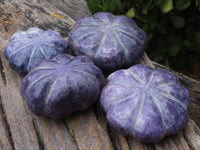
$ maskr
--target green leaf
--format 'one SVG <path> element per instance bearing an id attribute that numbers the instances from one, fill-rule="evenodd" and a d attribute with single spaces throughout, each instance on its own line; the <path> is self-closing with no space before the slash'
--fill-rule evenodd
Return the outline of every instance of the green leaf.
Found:
<path id="1" fill-rule="evenodd" d="M 196 0 L 196 5 L 200 10 L 200 0 Z"/>
<path id="2" fill-rule="evenodd" d="M 191 47 L 192 45 L 192 43 L 188 40 L 184 40 L 183 43 L 186 47 Z"/>
<path id="3" fill-rule="evenodd" d="M 133 8 L 129 9 L 128 13 L 127 11 L 125 15 L 130 18 L 134 18 L 135 16 L 135 10 L 136 9 Z"/>
<path id="4" fill-rule="evenodd" d="M 109 7 L 108 6 L 107 1 L 103 0 L 102 1 L 102 5 L 98 6 L 101 8 L 102 8 L 103 13 L 104 12 L 107 11 Z"/>
<path id="5" fill-rule="evenodd" d="M 166 13 L 172 10 L 173 8 L 173 0 L 162 0 L 161 3 L 161 9 L 163 13 Z"/>
<path id="6" fill-rule="evenodd" d="M 191 2 L 190 0 L 176 0 L 175 2 L 175 6 L 178 10 L 182 10 L 186 9 L 190 6 Z"/>
<path id="7" fill-rule="evenodd" d="M 142 5 L 143 1 L 144 0 L 128 0 L 126 1 L 131 1 L 132 5 L 134 3 L 141 3 Z"/>
<path id="8" fill-rule="evenodd" d="M 172 23 L 176 28 L 180 28 L 184 27 L 185 23 L 185 19 L 183 17 L 179 16 L 171 16 L 170 19 Z"/>
<path id="9" fill-rule="evenodd" d="M 141 28 L 146 32 L 147 32 L 148 28 L 148 24 L 146 24 L 144 23 Z"/>
<path id="10" fill-rule="evenodd" d="M 191 25 L 187 25 L 185 29 L 184 36 L 188 38 L 193 37 L 194 33 L 194 26 L 190 24 Z"/>
<path id="11" fill-rule="evenodd" d="M 153 1 L 156 6 L 160 6 L 161 4 L 161 0 L 155 0 Z"/>
<path id="12" fill-rule="evenodd" d="M 158 21 L 157 27 L 158 31 L 162 34 L 166 34 L 168 29 L 168 20 L 166 19 L 162 19 L 162 21 L 161 19 L 159 23 Z"/>
<path id="13" fill-rule="evenodd" d="M 186 55 L 180 53 L 179 55 L 172 60 L 170 61 L 172 66 L 174 67 L 172 68 L 178 68 L 176 69 L 183 67 L 185 65 L 186 61 Z"/>
<path id="14" fill-rule="evenodd" d="M 196 38 L 200 39 L 200 32 L 196 32 L 195 35 Z"/>
<path id="15" fill-rule="evenodd" d="M 86 0 L 88 4 L 89 8 L 92 8 L 100 5 L 100 0 Z"/>
<path id="16" fill-rule="evenodd" d="M 155 28 L 158 22 L 157 21 L 157 17 L 155 13 L 152 13 L 152 14 L 147 17 L 150 18 L 151 18 L 148 23 L 149 25 L 149 29 L 152 30 Z"/>
<path id="17" fill-rule="evenodd" d="M 117 10 L 121 10 L 123 8 L 123 4 L 122 4 L 121 0 L 115 0 L 115 6 Z"/>
<path id="18" fill-rule="evenodd" d="M 100 0 L 87 0 L 88 6 L 89 8 L 92 13 L 93 14 L 99 11 L 103 11 L 102 10 L 99 6 L 100 6 Z"/>
<path id="19" fill-rule="evenodd" d="M 174 57 L 178 55 L 176 54 L 178 54 L 180 49 L 179 45 L 173 45 L 171 46 L 170 46 L 168 50 L 168 54 L 170 57 Z"/>
<path id="20" fill-rule="evenodd" d="M 138 13 L 135 9 L 135 16 L 139 21 L 144 23 L 148 23 L 148 19 L 150 19 L 145 16 L 141 14 L 140 13 L 139 11 Z"/>
<path id="21" fill-rule="evenodd" d="M 200 44 L 200 32 L 196 32 L 195 35 L 195 39 L 196 43 Z M 199 47 L 199 49 L 200 49 L 200 48 Z"/>
<path id="22" fill-rule="evenodd" d="M 113 13 L 115 10 L 115 5 L 114 0 L 106 0 L 106 1 L 108 8 L 109 12 Z"/>
<path id="23" fill-rule="evenodd" d="M 152 2 L 152 0 L 145 0 L 145 2 L 143 4 L 142 14 L 147 14 L 150 6 Z"/>
<path id="24" fill-rule="evenodd" d="M 149 32 L 151 33 L 147 33 L 148 39 L 149 40 L 152 38 L 153 34 L 154 33 Z"/>
<path id="25" fill-rule="evenodd" d="M 183 42 L 182 35 L 180 35 L 176 33 L 168 33 L 167 36 L 167 40 L 170 45 L 174 45 L 177 44 L 182 45 L 182 40 Z"/>
<path id="26" fill-rule="evenodd" d="M 169 64 L 169 60 L 167 56 L 166 56 L 163 61 L 163 64 L 168 67 L 171 66 Z"/>
<path id="27" fill-rule="evenodd" d="M 153 59 L 153 60 L 157 62 L 161 62 L 163 60 L 164 56 L 162 53 L 161 55 L 159 55 Z"/>

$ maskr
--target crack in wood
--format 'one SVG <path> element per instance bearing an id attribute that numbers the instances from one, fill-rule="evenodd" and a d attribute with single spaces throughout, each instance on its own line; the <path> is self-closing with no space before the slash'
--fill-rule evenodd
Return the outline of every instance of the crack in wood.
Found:
<path id="1" fill-rule="evenodd" d="M 3 67 L 1 57 L 0 60 L 0 71 L 1 77 L 4 83 L 5 86 L 6 84 L 6 78 Z"/>
<path id="2" fill-rule="evenodd" d="M 144 150 L 156 150 L 155 146 L 154 145 L 154 144 L 147 143 L 149 144 L 142 144 L 144 148 Z"/>
<path id="3" fill-rule="evenodd" d="M 125 141 L 122 141 L 119 136 L 122 136 L 120 135 L 109 126 L 106 119 L 106 115 L 104 111 L 100 108 L 100 104 L 98 103 L 96 103 L 93 108 L 93 111 L 96 118 L 98 122 L 102 127 L 108 134 L 108 136 L 112 144 L 113 149 L 116 150 L 121 150 L 129 148 L 128 147 L 128 145 L 125 145 L 127 144 L 122 142 L 127 142 L 124 136 Z M 123 136 L 122 137 L 123 139 Z"/>
<path id="4" fill-rule="evenodd" d="M 37 129 L 36 124 L 35 126 L 35 121 L 36 120 L 32 119 L 33 126 L 36 133 L 36 135 L 38 140 L 39 146 L 39 150 L 44 150 L 45 148 L 44 147 L 44 143 L 40 134 L 38 130 Z"/>
<path id="5" fill-rule="evenodd" d="M 0 94 L 0 109 L 2 113 L 3 117 L 2 117 L 5 124 L 6 130 L 7 128 L 8 135 L 8 139 L 11 144 L 13 150 L 14 148 L 14 144 L 11 132 L 10 127 L 7 121 L 5 111 L 3 107 L 1 96 Z"/>
<path id="6" fill-rule="evenodd" d="M 113 131 L 111 127 L 109 125 L 108 127 L 108 131 L 106 131 L 110 134 L 108 134 L 113 146 L 114 150 L 122 150 L 123 149 L 122 144 L 124 144 L 120 142 L 122 141 L 118 140 L 120 139 L 115 136 L 117 134 L 113 134 Z M 115 130 L 114 132 L 116 132 Z"/>
<path id="7" fill-rule="evenodd" d="M 189 148 L 192 150 L 193 150 L 192 145 L 190 142 L 190 140 L 189 142 L 186 136 L 184 131 L 183 133 L 183 137 L 187 143 Z"/>

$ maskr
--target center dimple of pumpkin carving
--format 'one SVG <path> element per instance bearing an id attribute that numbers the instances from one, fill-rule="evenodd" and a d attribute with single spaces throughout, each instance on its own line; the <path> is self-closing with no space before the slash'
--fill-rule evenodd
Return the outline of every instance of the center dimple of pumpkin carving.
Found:
<path id="1" fill-rule="evenodd" d="M 141 93 L 147 94 L 148 93 L 150 89 L 148 85 L 144 85 L 141 89 Z"/>

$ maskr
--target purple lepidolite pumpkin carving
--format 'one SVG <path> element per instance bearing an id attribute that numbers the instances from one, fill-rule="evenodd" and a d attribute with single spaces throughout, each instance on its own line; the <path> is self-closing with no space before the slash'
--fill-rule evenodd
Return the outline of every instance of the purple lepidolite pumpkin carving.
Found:
<path id="1" fill-rule="evenodd" d="M 111 71 L 116 70 L 120 68 L 130 66 L 134 64 L 141 56 L 147 43 L 147 37 L 144 31 L 139 28 L 133 20 L 128 18 L 124 16 L 115 16 L 110 13 L 104 12 L 99 12 L 90 17 L 85 17 L 77 21 L 74 26 L 69 36 L 69 45 L 76 55 L 87 55 L 91 57 L 94 61 L 97 66 L 106 71 Z"/>
<path id="2" fill-rule="evenodd" d="M 47 30 L 45 31 L 41 29 L 34 27 L 35 28 L 30 28 L 26 31 L 19 31 L 15 33 L 11 36 L 9 40 L 10 42 L 7 46 L 5 50 L 5 57 L 8 59 L 11 66 L 14 70 L 21 74 L 23 74 L 27 73 L 39 62 L 44 59 L 50 59 L 56 56 L 61 53 L 68 52 L 67 47 L 67 43 L 65 39 L 61 38 L 60 34 L 58 32 L 51 30 Z"/>
<path id="3" fill-rule="evenodd" d="M 139 64 L 132 67 L 126 70 L 119 70 L 113 73 L 108 77 L 108 81 L 107 85 L 103 89 L 101 95 L 100 101 L 101 105 L 106 112 L 109 124 L 119 132 L 125 135 L 131 135 L 135 137 L 139 141 L 148 143 L 160 141 L 164 136 L 177 133 L 181 129 L 182 129 L 187 121 L 188 117 L 188 108 L 190 104 L 189 96 L 188 92 L 185 88 L 180 85 L 179 80 L 176 76 L 169 72 L 165 70 L 161 69 L 156 70 L 144 65 Z"/>
<path id="4" fill-rule="evenodd" d="M 67 54 L 63 54 L 58 56 L 51 60 L 44 60 L 40 63 L 23 78 L 21 86 L 21 92 L 23 97 L 27 103 L 30 110 L 37 115 L 42 115 L 50 117 L 56 119 L 67 117 L 71 114 L 76 111 L 84 110 L 93 104 L 99 97 L 100 91 L 104 84 L 104 77 L 102 72 L 99 68 L 95 66 L 93 62 L 89 57 L 85 56 L 80 56 L 74 57 Z"/>

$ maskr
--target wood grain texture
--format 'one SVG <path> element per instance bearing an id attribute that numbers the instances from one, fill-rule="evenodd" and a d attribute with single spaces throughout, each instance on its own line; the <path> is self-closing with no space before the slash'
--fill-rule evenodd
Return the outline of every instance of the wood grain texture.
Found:
<path id="1" fill-rule="evenodd" d="M 1 107 L 0 108 L 0 150 L 13 150 L 13 148 L 11 138 L 9 134 L 8 128 L 5 127 L 7 126 L 5 121 L 5 119 L 4 121 L 5 115 L 4 113 L 3 115 L 2 107 Z M 1 103 L 0 106 L 3 106 L 2 105 Z M 0 99 L 1 101 L 1 97 Z"/>
<path id="2" fill-rule="evenodd" d="M 65 149 L 74 150 L 86 150 L 90 149 L 109 150 L 177 150 L 199 150 L 200 146 L 200 131 L 196 123 L 200 126 L 200 112 L 199 114 L 200 106 L 200 83 L 178 74 L 182 84 L 189 89 L 192 101 L 191 112 L 190 114 L 195 123 L 190 119 L 185 128 L 176 135 L 167 137 L 162 141 L 156 144 L 141 144 L 132 137 L 125 137 L 115 132 L 107 123 L 104 112 L 100 109 L 98 105 L 92 109 L 77 113 L 76 113 L 67 119 L 68 124 L 63 120 L 52 120 L 47 118 L 34 116 L 29 112 L 26 105 L 22 99 L 20 93 L 20 87 L 21 77 L 12 70 L 4 56 L 3 51 L 8 42 L 9 37 L 15 32 L 21 30 L 26 30 L 30 27 L 36 26 L 45 29 L 51 29 L 56 30 L 61 33 L 63 37 L 68 35 L 76 20 L 81 17 L 91 15 L 84 0 L 60 0 L 56 1 L 48 0 L 1 0 L 0 3 L 0 56 L 2 63 L 0 61 L 0 93 L 3 110 L 0 107 L 0 149 L 4 149 L 29 150 L 29 149 L 40 150 L 46 149 L 47 150 L 67 150 Z M 139 62 L 153 67 L 162 67 L 151 62 L 151 61 L 145 53 Z M 3 113 L 5 113 L 5 120 L 3 117 Z"/>
<path id="3" fill-rule="evenodd" d="M 30 115 L 25 109 L 23 105 L 22 98 L 20 94 L 20 77 L 12 70 L 11 69 L 7 61 L 1 52 L 0 54 L 0 58 L 1 58 L 4 71 L 6 78 L 6 84 L 2 84 L 4 82 L 2 78 L 0 78 L 0 83 L 1 83 L 2 87 L 0 88 L 0 92 L 2 103 L 2 105 L 4 108 L 5 113 L 7 122 L 10 129 L 11 134 L 14 145 L 15 150 L 34 150 L 39 149 L 39 145 L 35 130 L 32 123 L 32 119 Z"/>
<path id="4" fill-rule="evenodd" d="M 8 42 L 9 37 L 15 32 L 21 30 L 26 30 L 31 27 L 37 26 L 43 29 L 51 29 L 56 30 L 63 35 L 67 36 L 73 25 L 75 21 L 71 18 L 77 19 L 83 16 L 90 15 L 90 13 L 88 9 L 85 1 L 81 0 L 63 0 L 54 1 L 36 0 L 31 1 L 23 0 L 16 0 L 10 1 L 6 0 L 0 2 L 0 19 L 6 22 L 0 22 L 0 33 L 2 33 L 0 39 L 0 44 L 2 44 L 0 49 L 3 66 L 1 74 L 1 83 L 4 82 L 6 83 L 1 90 L 1 94 L 3 103 L 6 113 L 6 118 L 8 121 L 10 127 L 15 149 L 24 150 L 35 149 L 33 150 L 42 149 L 54 149 L 63 150 L 68 149 L 74 150 L 78 149 L 77 145 L 69 135 L 68 130 L 63 121 L 56 121 L 41 117 L 31 116 L 27 110 L 26 104 L 22 102 L 22 99 L 20 93 L 20 87 L 21 77 L 14 72 L 10 67 L 4 57 L 3 51 Z M 4 75 L 7 78 L 4 81 Z M 31 139 L 33 143 L 30 142 Z"/>
<path id="5" fill-rule="evenodd" d="M 189 146 L 187 142 L 184 138 L 182 132 L 179 132 L 177 135 L 171 136 L 166 137 L 163 141 L 157 144 L 155 144 L 155 146 L 156 150 L 166 150 L 170 149 L 177 150 L 190 150 Z"/>
<path id="6" fill-rule="evenodd" d="M 13 0 L 11 1 L 7 0 L 3 0 L 5 1 L 0 1 L 0 32 L 2 35 L 0 39 L 1 44 L 3 39 L 9 39 L 10 35 L 15 32 L 18 31 L 23 30 L 27 30 L 28 28 L 36 26 L 46 30 L 49 29 L 55 30 L 59 32 L 64 36 L 67 36 L 72 28 L 74 24 L 74 19 L 79 19 L 80 17 L 87 16 L 91 14 L 88 9 L 87 6 L 86 2 L 83 0 L 59 0 L 55 1 L 51 0 L 50 1 L 44 0 Z"/>
<path id="7" fill-rule="evenodd" d="M 113 144 L 113 148 L 116 150 L 128 150 L 129 148 L 126 138 L 126 137 L 123 136 L 118 133 L 108 125 L 106 118 L 105 112 L 101 109 L 100 104 L 98 101 L 97 103 L 93 108 L 94 113 L 99 123 L 105 131 L 109 133 L 109 135 L 110 139 Z"/>
<path id="8" fill-rule="evenodd" d="M 76 141 L 80 150 L 113 150 L 113 147 L 108 135 L 108 134 L 102 127 L 98 122 L 92 110 L 91 109 L 86 111 L 77 113 L 70 117 L 68 120 L 70 123 L 75 136 Z"/>
<path id="9" fill-rule="evenodd" d="M 129 146 L 127 141 L 126 138 L 127 137 L 125 137 L 122 135 L 121 135 L 111 128 L 110 128 L 109 132 L 110 136 L 111 139 L 115 149 L 118 150 L 129 150 Z"/>
<path id="10" fill-rule="evenodd" d="M 52 0 L 42 0 L 45 1 L 46 1 L 51 4 L 59 10 L 60 10 L 64 13 L 63 14 L 70 16 L 73 20 L 77 20 L 81 18 L 82 17 L 88 16 L 91 15 L 91 14 L 88 8 L 87 9 L 87 5 L 86 1 L 82 0 L 62 0 L 58 1 Z M 43 1 L 41 0 L 39 1 L 41 2 Z"/>
<path id="11" fill-rule="evenodd" d="M 33 115 L 33 119 L 36 131 L 39 139 L 42 146 L 41 147 L 47 150 L 67 150 L 65 149 L 73 150 L 77 150 L 78 148 L 75 141 L 70 135 L 65 124 L 63 120 L 54 120 L 42 117 L 34 116 Z"/>
<path id="12" fill-rule="evenodd" d="M 15 149 L 18 150 L 32 150 L 43 149 L 52 150 L 56 149 L 61 150 L 65 150 L 67 146 L 70 150 L 76 150 L 78 149 L 75 143 L 70 136 L 68 132 L 67 128 L 63 122 L 64 121 L 59 121 L 48 119 L 44 117 L 38 117 L 33 115 L 31 116 L 28 110 L 26 105 L 22 99 L 20 92 L 21 77 L 14 72 L 10 67 L 7 61 L 1 52 L 1 59 L 3 63 L 4 71 L 6 78 L 6 83 L 3 88 L 0 89 L 3 104 L 6 114 L 6 118 L 10 127 Z M 1 77 L 1 83 L 4 81 Z"/>
<path id="13" fill-rule="evenodd" d="M 184 134 L 185 138 L 188 142 L 189 146 L 194 150 L 199 150 L 200 148 L 200 130 L 194 122 L 194 121 L 190 119 L 187 124 L 185 129 L 184 130 Z"/>
<path id="14" fill-rule="evenodd" d="M 130 150 L 144 150 L 144 148 L 142 144 L 134 139 L 133 137 L 127 137 L 127 140 L 129 147 Z"/>

